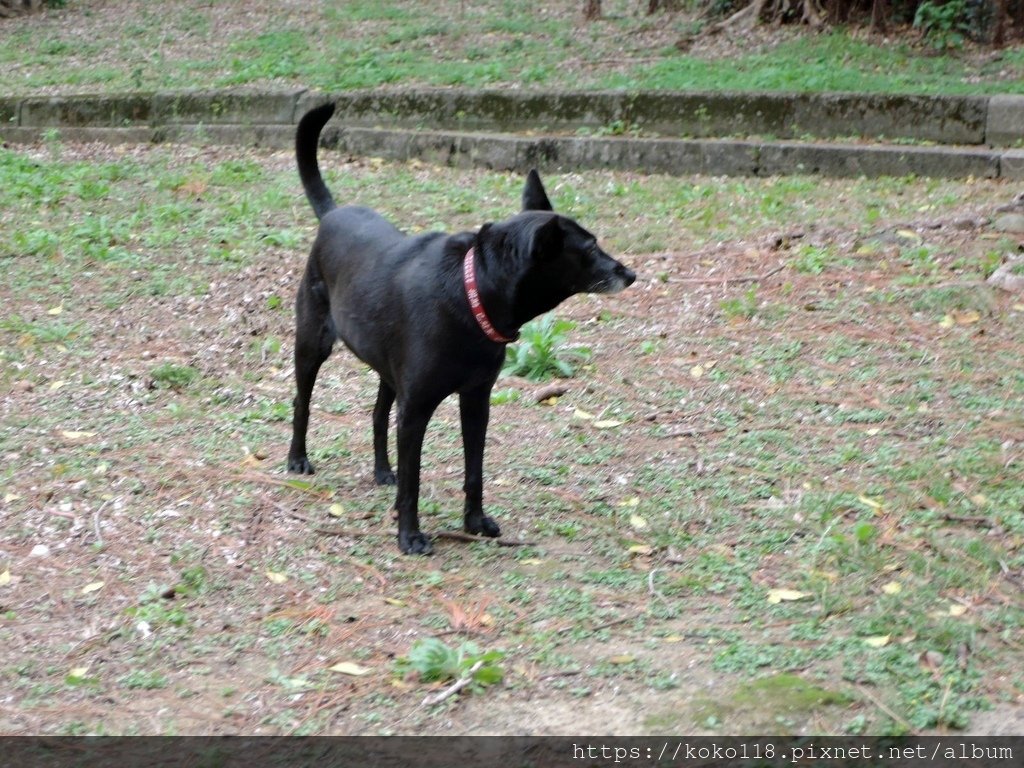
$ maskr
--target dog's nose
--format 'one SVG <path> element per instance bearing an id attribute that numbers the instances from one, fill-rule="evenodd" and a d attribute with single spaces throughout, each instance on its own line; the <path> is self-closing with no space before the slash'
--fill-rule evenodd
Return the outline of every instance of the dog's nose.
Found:
<path id="1" fill-rule="evenodd" d="M 627 287 L 635 282 L 636 276 L 635 272 L 620 264 L 616 269 L 617 274 L 623 279 L 626 287 Z"/>

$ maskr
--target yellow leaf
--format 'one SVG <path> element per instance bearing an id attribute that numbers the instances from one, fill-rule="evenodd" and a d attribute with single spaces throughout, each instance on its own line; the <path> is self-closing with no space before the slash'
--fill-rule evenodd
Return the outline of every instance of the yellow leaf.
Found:
<path id="1" fill-rule="evenodd" d="M 520 561 L 523 565 L 529 565 L 534 566 L 542 564 L 543 560 L 535 558 L 526 558 Z"/>
<path id="2" fill-rule="evenodd" d="M 10 503 L 17 500 L 21 498 L 21 496 L 17 494 L 13 493 L 6 493 L 4 496 L 4 503 Z"/>
<path id="3" fill-rule="evenodd" d="M 941 328 L 946 329 L 952 328 L 955 324 L 955 321 L 951 315 L 947 314 L 940 320 L 939 324 Z"/>
<path id="4" fill-rule="evenodd" d="M 479 620 L 479 624 L 485 627 L 490 627 L 494 625 L 495 620 L 493 616 L 488 613 L 484 613 Z"/>
<path id="5" fill-rule="evenodd" d="M 59 380 L 51 383 L 49 387 L 49 391 L 52 392 L 59 390 L 67 384 L 67 382 L 63 380 Z"/>
<path id="6" fill-rule="evenodd" d="M 273 583 L 278 584 L 282 584 L 286 582 L 288 578 L 285 574 L 268 570 L 265 572 L 268 579 Z"/>
<path id="7" fill-rule="evenodd" d="M 618 505 L 625 508 L 634 508 L 638 506 L 640 501 L 638 497 L 632 497 L 623 500 Z"/>
<path id="8" fill-rule="evenodd" d="M 631 663 L 635 661 L 635 657 L 628 654 L 624 654 L 611 657 L 608 659 L 609 663 L 616 665 L 622 665 Z"/>
<path id="9" fill-rule="evenodd" d="M 646 519 L 638 515 L 633 514 L 630 518 L 630 525 L 634 528 L 640 530 L 646 529 L 648 526 Z"/>
<path id="10" fill-rule="evenodd" d="M 406 602 L 399 599 L 387 597 L 383 599 L 387 604 L 398 607 L 404 607 L 408 604 Z"/>
<path id="11" fill-rule="evenodd" d="M 573 417 L 583 420 L 591 420 L 595 418 L 594 415 L 582 409 L 576 408 L 573 413 Z"/>
<path id="12" fill-rule="evenodd" d="M 96 432 L 82 431 L 70 431 L 66 430 L 61 433 L 66 439 L 73 440 L 87 439 L 95 436 Z"/>
<path id="13" fill-rule="evenodd" d="M 53 316 L 60 315 L 63 311 L 63 307 L 59 305 L 46 310 L 48 315 Z"/>
<path id="14" fill-rule="evenodd" d="M 874 427 L 876 428 L 869 428 L 865 430 L 865 434 L 869 436 L 875 436 L 881 432 L 880 428 Z"/>
<path id="15" fill-rule="evenodd" d="M 88 673 L 90 668 L 87 666 L 79 667 L 73 668 L 69 670 L 69 677 L 76 678 L 84 678 Z"/>
<path id="16" fill-rule="evenodd" d="M 811 594 L 791 589 L 779 588 L 769 590 L 767 599 L 770 604 L 777 604 L 786 601 L 796 601 L 808 598 Z"/>
<path id="17" fill-rule="evenodd" d="M 331 516 L 338 517 L 342 517 L 345 512 L 343 505 L 339 503 L 335 503 L 330 505 L 328 511 Z"/>
<path id="18" fill-rule="evenodd" d="M 654 552 L 654 548 L 648 545 L 641 545 L 633 545 L 628 548 L 628 552 L 633 554 L 644 555 L 649 555 Z"/>
<path id="19" fill-rule="evenodd" d="M 594 422 L 594 427 L 598 429 L 610 429 L 618 427 L 624 423 L 622 421 L 614 420 L 600 420 Z"/>
<path id="20" fill-rule="evenodd" d="M 967 611 L 967 607 L 963 605 L 958 604 L 954 604 L 949 606 L 948 612 L 950 616 L 957 617 L 963 616 Z"/>
<path id="21" fill-rule="evenodd" d="M 10 584 L 12 578 L 9 569 L 5 569 L 5 571 L 0 574 L 0 586 L 4 586 Z"/>
<path id="22" fill-rule="evenodd" d="M 882 589 L 884 593 L 890 595 L 894 595 L 898 594 L 902 591 L 902 587 L 900 583 L 893 581 L 894 582 L 889 582 L 883 585 Z"/>
<path id="23" fill-rule="evenodd" d="M 988 503 L 988 499 L 985 495 L 981 493 L 976 494 L 971 496 L 970 501 L 976 506 L 980 507 L 984 506 Z"/>
<path id="24" fill-rule="evenodd" d="M 923 238 L 917 233 L 911 230 L 904 229 L 898 230 L 897 234 L 902 238 L 911 241 L 916 244 L 923 243 Z"/>
<path id="25" fill-rule="evenodd" d="M 671 635 L 663 638 L 663 642 L 668 643 L 677 643 L 681 642 L 684 638 L 678 635 Z"/>
<path id="26" fill-rule="evenodd" d="M 541 401 L 540 400 L 540 404 L 550 406 L 557 404 L 559 400 L 558 396 L 553 396 Z"/>
<path id="27" fill-rule="evenodd" d="M 1024 311 L 1024 303 L 1016 303 L 1011 307 L 1016 311 Z"/>
<path id="28" fill-rule="evenodd" d="M 690 369 L 690 373 L 693 378 L 698 378 L 702 377 L 705 372 L 705 368 L 700 364 L 694 366 Z"/>
<path id="29" fill-rule="evenodd" d="M 966 310 L 962 311 L 955 311 L 951 313 L 953 318 L 959 325 L 967 325 L 979 322 L 981 318 L 981 314 L 976 310 Z"/>
<path id="30" fill-rule="evenodd" d="M 886 635 L 882 636 L 876 636 L 864 638 L 863 642 L 870 647 L 875 648 L 880 648 L 886 646 L 890 640 L 890 635 Z"/>
<path id="31" fill-rule="evenodd" d="M 865 495 L 858 495 L 858 501 L 876 511 L 883 509 L 883 503 L 877 500 L 871 498 Z"/>
<path id="32" fill-rule="evenodd" d="M 81 592 L 84 594 L 88 594 L 102 589 L 104 585 L 104 581 L 99 581 L 88 584 L 82 588 Z"/>
<path id="33" fill-rule="evenodd" d="M 373 670 L 364 667 L 352 662 L 341 662 L 328 668 L 331 671 L 352 676 L 362 676 L 367 674 Z"/>

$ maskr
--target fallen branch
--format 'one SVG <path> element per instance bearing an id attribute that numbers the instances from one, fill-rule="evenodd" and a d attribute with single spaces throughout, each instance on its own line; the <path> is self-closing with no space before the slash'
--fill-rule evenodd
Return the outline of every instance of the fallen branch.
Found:
<path id="1" fill-rule="evenodd" d="M 436 693 L 428 695 L 422 702 L 422 706 L 433 706 L 442 702 L 454 695 L 472 683 L 474 674 L 485 664 L 484 660 L 479 660 L 470 668 L 464 676 L 448 687 Z"/>
<path id="2" fill-rule="evenodd" d="M 539 403 L 554 397 L 559 397 L 565 394 L 569 388 L 564 384 L 558 383 L 554 383 L 538 389 L 533 392 L 531 397 L 534 402 Z"/>
<path id="3" fill-rule="evenodd" d="M 504 547 L 531 546 L 537 546 L 536 542 L 498 538 L 493 538 L 471 534 L 461 531 L 441 531 L 433 534 L 435 537 L 458 541 L 491 543 L 497 546 Z"/>

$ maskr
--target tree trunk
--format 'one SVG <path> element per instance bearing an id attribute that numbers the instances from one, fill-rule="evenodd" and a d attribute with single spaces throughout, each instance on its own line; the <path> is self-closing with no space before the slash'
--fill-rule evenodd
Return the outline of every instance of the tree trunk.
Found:
<path id="1" fill-rule="evenodd" d="M 602 13 L 601 6 L 601 0 L 585 0 L 583 15 L 586 20 L 594 20 L 600 18 Z"/>
<path id="2" fill-rule="evenodd" d="M 11 17 L 34 12 L 39 10 L 42 6 L 42 0 L 0 0 L 0 17 Z"/>

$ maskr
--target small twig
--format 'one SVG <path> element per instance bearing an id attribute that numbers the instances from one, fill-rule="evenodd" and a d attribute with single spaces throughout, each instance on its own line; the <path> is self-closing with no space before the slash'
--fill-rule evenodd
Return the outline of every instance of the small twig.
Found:
<path id="1" fill-rule="evenodd" d="M 290 517 L 304 522 L 310 525 L 310 530 L 321 534 L 344 537 L 359 537 L 383 535 L 383 532 L 375 531 L 369 531 L 350 529 L 321 527 L 316 521 L 308 517 L 288 508 L 283 505 L 275 503 L 276 507 Z"/>
<path id="2" fill-rule="evenodd" d="M 648 575 L 648 590 L 651 595 L 663 601 L 665 600 L 664 596 L 654 588 L 654 577 L 659 569 L 652 569 Z"/>
<path id="3" fill-rule="evenodd" d="M 422 702 L 422 706 L 433 706 L 442 702 L 460 691 L 472 683 L 474 674 L 486 663 L 481 659 L 474 664 L 467 672 L 464 676 L 448 687 L 436 693 L 428 695 Z"/>
<path id="4" fill-rule="evenodd" d="M 537 542 L 497 538 L 493 538 L 471 534 L 461 531 L 440 531 L 433 534 L 434 537 L 467 542 L 476 542 L 491 543 L 497 546 L 504 547 L 533 546 L 537 546 Z"/>
<path id="5" fill-rule="evenodd" d="M 862 686 L 858 685 L 856 687 L 860 693 L 877 707 L 885 714 L 906 728 L 908 733 L 914 733 L 915 729 L 907 720 L 897 714 L 880 700 Z"/>
<path id="6" fill-rule="evenodd" d="M 669 431 L 655 437 L 663 438 L 686 437 L 697 436 L 722 432 L 726 431 L 728 427 L 707 427 L 703 428 L 693 427 L 685 427 Z"/>
<path id="7" fill-rule="evenodd" d="M 670 282 L 674 283 L 697 284 L 711 284 L 722 283 L 727 286 L 730 284 L 738 284 L 764 281 L 785 269 L 785 265 L 781 265 L 761 275 L 749 275 L 737 277 L 723 277 L 711 276 L 696 278 L 681 278 L 671 279 Z"/>
<path id="8" fill-rule="evenodd" d="M 104 543 L 101 531 L 100 516 L 104 508 L 110 502 L 104 501 L 96 511 L 93 516 L 94 529 L 98 546 L 103 547 Z"/>
<path id="9" fill-rule="evenodd" d="M 572 670 L 567 670 L 550 673 L 541 677 L 540 680 L 547 680 L 565 677 L 577 676 L 583 673 L 583 670 L 577 669 Z"/>
<path id="10" fill-rule="evenodd" d="M 981 516 L 963 516 L 950 513 L 945 513 L 942 518 L 948 521 L 984 526 L 991 528 L 997 527 L 994 521 L 989 518 Z"/>

